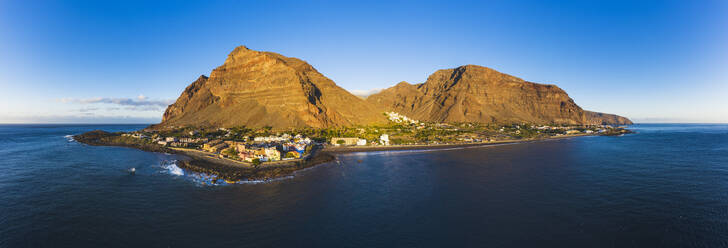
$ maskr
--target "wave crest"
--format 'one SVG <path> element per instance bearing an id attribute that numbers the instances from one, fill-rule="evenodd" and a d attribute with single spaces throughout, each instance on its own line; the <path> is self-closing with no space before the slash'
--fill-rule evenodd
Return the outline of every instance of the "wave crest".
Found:
<path id="1" fill-rule="evenodd" d="M 167 162 L 167 161 L 162 162 L 161 167 L 166 170 L 170 174 L 178 176 L 182 176 L 185 174 L 184 171 L 184 170 L 177 166 L 176 161 L 176 160 L 172 161 Z"/>

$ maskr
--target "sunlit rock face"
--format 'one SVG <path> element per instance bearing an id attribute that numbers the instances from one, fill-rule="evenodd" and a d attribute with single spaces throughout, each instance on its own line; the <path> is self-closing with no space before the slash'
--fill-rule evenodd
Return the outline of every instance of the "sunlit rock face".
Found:
<path id="1" fill-rule="evenodd" d="M 502 73 L 486 67 L 470 65 L 449 69 L 439 70 L 429 76 L 425 83 L 414 85 L 404 82 L 368 97 L 368 102 L 391 111 L 397 112 L 418 120 L 438 122 L 520 123 L 555 124 L 631 124 L 630 120 L 619 116 L 586 111 L 579 107 L 568 95 L 565 91 L 556 86 L 528 82 L 516 77 Z"/>
<path id="2" fill-rule="evenodd" d="M 368 97 L 364 100 L 344 90 L 303 60 L 283 56 L 277 53 L 256 51 L 240 46 L 233 50 L 222 65 L 213 70 L 209 77 L 201 76 L 184 90 L 176 102 L 168 107 L 164 114 L 162 123 L 152 126 L 156 128 L 191 126 L 228 127 L 238 126 L 286 128 L 293 127 L 313 127 L 317 128 L 385 123 L 384 111 L 394 111 L 418 120 L 434 122 L 528 123 L 543 124 L 632 124 L 627 118 L 583 110 L 561 89 L 554 85 L 537 84 L 481 66 L 471 65 L 435 71 L 424 83 L 415 85 L 403 82 Z"/>
<path id="3" fill-rule="evenodd" d="M 244 125 L 251 127 L 271 126 L 275 128 L 300 127 L 326 127 L 378 123 L 384 122 L 383 110 L 351 94 L 337 85 L 303 60 L 286 57 L 276 53 L 253 51 L 241 45 L 231 52 L 223 64 L 212 71 L 209 77 L 202 76 L 185 89 L 175 103 L 168 107 L 158 128 L 173 126 L 197 126 L 230 127 Z"/>

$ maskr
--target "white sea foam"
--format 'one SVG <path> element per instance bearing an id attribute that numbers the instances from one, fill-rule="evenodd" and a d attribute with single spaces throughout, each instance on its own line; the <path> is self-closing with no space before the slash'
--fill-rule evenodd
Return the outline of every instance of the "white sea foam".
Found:
<path id="1" fill-rule="evenodd" d="M 176 161 L 173 162 L 167 163 L 162 163 L 161 167 L 164 169 L 170 174 L 179 176 L 183 176 L 185 171 L 176 165 Z"/>
<path id="2" fill-rule="evenodd" d="M 64 138 L 66 138 L 68 142 L 75 142 L 75 138 L 74 140 L 73 135 L 65 135 Z"/>
<path id="3" fill-rule="evenodd" d="M 286 180 L 294 178 L 294 176 L 292 175 L 270 179 L 262 180 L 242 180 L 234 182 L 227 182 L 221 178 L 220 179 L 217 175 L 191 171 L 185 170 L 177 166 L 175 159 L 171 161 L 161 161 L 160 166 L 163 170 L 159 173 L 169 174 L 177 176 L 182 176 L 183 178 L 192 182 L 199 186 L 220 186 L 236 184 L 253 184 L 268 183 L 277 181 Z"/>
<path id="4" fill-rule="evenodd" d="M 183 170 L 175 165 L 171 165 L 169 169 L 171 174 L 180 176 L 185 174 L 184 173 Z"/>
<path id="5" fill-rule="evenodd" d="M 160 173 L 168 174 L 181 177 L 194 183 L 199 186 L 209 186 L 228 185 L 224 180 L 217 179 L 217 175 L 213 175 L 205 173 L 201 173 L 192 171 L 187 171 L 181 168 L 176 164 L 177 160 L 167 161 L 166 160 L 159 163 L 162 170 Z"/>

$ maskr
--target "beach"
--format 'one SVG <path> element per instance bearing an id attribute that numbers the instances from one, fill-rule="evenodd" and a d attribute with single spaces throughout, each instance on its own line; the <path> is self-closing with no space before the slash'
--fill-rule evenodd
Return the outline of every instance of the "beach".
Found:
<path id="1" fill-rule="evenodd" d="M 411 145 L 400 145 L 378 146 L 330 146 L 323 150 L 325 151 L 334 154 L 357 152 L 386 151 L 413 150 L 427 150 L 448 149 L 453 148 L 476 147 L 493 145 L 514 144 L 528 142 L 551 140 L 570 138 L 586 136 L 595 136 L 598 134 L 576 134 L 572 135 L 554 136 L 546 138 L 535 138 L 512 140 L 504 140 L 470 143 L 448 144 L 433 144 Z"/>

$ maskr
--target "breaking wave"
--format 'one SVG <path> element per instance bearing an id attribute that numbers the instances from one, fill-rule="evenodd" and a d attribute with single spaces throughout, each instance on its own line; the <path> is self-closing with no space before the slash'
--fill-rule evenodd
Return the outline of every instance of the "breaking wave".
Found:
<path id="1" fill-rule="evenodd" d="M 293 179 L 292 175 L 270 179 L 264 180 L 250 180 L 228 181 L 218 177 L 218 175 L 199 172 L 196 172 L 183 169 L 177 166 L 177 160 L 171 160 L 169 161 L 165 160 L 160 163 L 162 170 L 160 173 L 168 174 L 180 177 L 190 181 L 199 186 L 219 186 L 239 184 L 255 184 L 266 183 L 284 180 Z"/>
<path id="2" fill-rule="evenodd" d="M 75 142 L 75 138 L 74 140 L 73 135 L 64 135 L 66 136 L 62 136 L 67 139 L 68 142 Z"/>
<path id="3" fill-rule="evenodd" d="M 161 163 L 161 167 L 166 170 L 166 172 L 172 175 L 181 176 L 185 175 L 184 170 L 177 166 L 176 161 L 177 160 L 173 160 L 171 161 L 164 161 Z"/>

